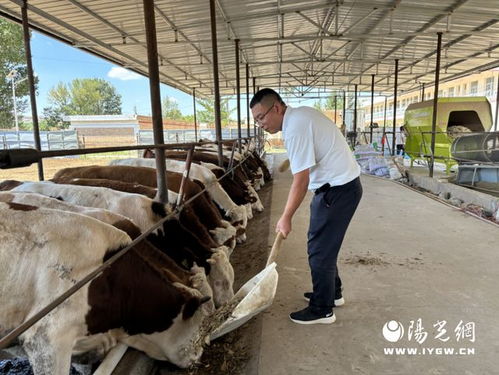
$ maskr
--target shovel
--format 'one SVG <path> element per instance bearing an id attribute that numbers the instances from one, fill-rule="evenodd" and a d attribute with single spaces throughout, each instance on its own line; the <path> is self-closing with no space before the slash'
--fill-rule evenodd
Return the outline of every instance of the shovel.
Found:
<path id="1" fill-rule="evenodd" d="M 279 232 L 276 237 L 267 261 L 266 266 L 268 266 L 272 263 L 275 262 L 277 255 L 280 250 L 283 239 L 285 239 L 284 235 L 280 232 Z"/>
<path id="2" fill-rule="evenodd" d="M 236 306 L 229 317 L 222 324 L 212 331 L 209 339 L 213 340 L 226 334 L 241 326 L 254 316 L 269 307 L 272 303 L 275 295 L 278 282 L 278 275 L 275 260 L 280 249 L 284 237 L 280 231 L 276 237 L 264 269 L 244 284 L 234 296 L 232 301 L 236 300 L 240 301 Z"/>

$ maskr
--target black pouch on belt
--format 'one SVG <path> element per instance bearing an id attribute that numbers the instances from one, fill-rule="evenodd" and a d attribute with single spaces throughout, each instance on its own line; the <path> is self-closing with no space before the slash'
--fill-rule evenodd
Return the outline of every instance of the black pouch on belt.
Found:
<path id="1" fill-rule="evenodd" d="M 327 183 L 323 185 L 314 191 L 316 195 L 323 192 L 327 191 L 331 186 L 329 183 Z"/>

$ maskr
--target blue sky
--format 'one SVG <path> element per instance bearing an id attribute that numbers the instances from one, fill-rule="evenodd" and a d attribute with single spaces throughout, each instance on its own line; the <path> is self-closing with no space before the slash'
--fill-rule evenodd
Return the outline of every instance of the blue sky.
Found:
<path id="1" fill-rule="evenodd" d="M 147 115 L 151 113 L 148 78 L 126 70 L 102 59 L 39 33 L 32 32 L 32 54 L 34 70 L 39 80 L 37 102 L 38 111 L 40 116 L 44 107 L 48 106 L 47 95 L 50 89 L 60 82 L 68 83 L 77 78 L 100 78 L 105 79 L 111 83 L 122 97 L 122 114 L 133 114 L 136 106 L 138 114 Z M 191 96 L 169 86 L 162 84 L 161 89 L 162 98 L 168 96 L 176 99 L 182 114 L 193 114 L 193 102 Z M 246 98 L 241 96 L 241 115 L 244 122 L 246 115 Z M 314 105 L 314 100 L 302 100 L 298 101 L 291 101 L 291 105 Z M 231 100 L 228 105 L 235 107 L 237 101 Z M 234 110 L 232 117 L 237 116 Z"/>
<path id="2" fill-rule="evenodd" d="M 105 79 L 111 83 L 122 97 L 122 106 L 123 114 L 133 114 L 136 105 L 138 114 L 146 115 L 151 113 L 148 79 L 144 77 L 124 69 L 95 56 L 72 47 L 39 33 L 33 32 L 32 43 L 32 55 L 35 74 L 38 76 L 39 81 L 37 103 L 40 114 L 44 107 L 48 106 L 47 97 L 48 92 L 59 82 L 69 83 L 76 78 L 100 78 Z M 162 84 L 161 89 L 162 97 L 168 96 L 177 99 L 181 111 L 185 114 L 193 114 L 193 108 L 192 97 L 178 90 Z"/>

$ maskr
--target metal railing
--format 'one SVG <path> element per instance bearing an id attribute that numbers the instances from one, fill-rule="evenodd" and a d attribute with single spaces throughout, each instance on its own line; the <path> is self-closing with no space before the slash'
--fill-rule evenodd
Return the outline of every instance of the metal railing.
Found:
<path id="1" fill-rule="evenodd" d="M 0 339 L 0 350 L 6 347 L 10 344 L 20 335 L 31 327 L 84 286 L 99 276 L 106 269 L 127 253 L 130 249 L 144 239 L 155 230 L 161 227 L 165 221 L 173 217 L 177 217 L 185 206 L 191 203 L 197 198 L 206 192 L 208 187 L 212 184 L 217 183 L 242 165 L 249 155 L 245 157 L 236 164 L 234 164 L 233 151 L 229 165 L 232 166 L 221 177 L 205 185 L 204 189 L 199 192 L 186 201 L 181 204 L 177 204 L 172 212 L 152 226 L 131 242 L 131 243 L 111 257 L 95 270 L 77 282 L 65 292 L 58 296 L 49 304 L 43 308 L 27 320 Z M 0 151 L 0 168 L 16 168 L 19 160 L 23 160 L 27 163 L 34 163 L 45 157 L 74 155 L 101 152 L 117 151 L 125 149 L 128 150 L 134 150 L 151 148 L 170 149 L 189 149 L 188 160 L 197 145 L 213 144 L 216 142 L 198 142 L 193 143 L 158 145 L 131 146 L 100 148 L 81 150 L 38 151 L 33 149 L 28 152 L 24 149 L 8 150 Z M 181 186 L 184 184 L 184 180 L 188 177 L 189 171 L 183 174 Z M 234 141 L 234 146 L 240 139 L 224 140 L 224 142 Z M 181 195 L 183 191 L 179 191 L 178 203 L 182 199 Z M 21 155 L 16 158 L 16 154 Z"/>

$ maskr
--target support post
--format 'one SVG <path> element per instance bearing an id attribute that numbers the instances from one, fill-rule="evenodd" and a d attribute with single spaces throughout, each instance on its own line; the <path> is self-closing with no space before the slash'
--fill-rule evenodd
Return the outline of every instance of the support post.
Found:
<path id="1" fill-rule="evenodd" d="M 386 136 L 387 114 L 387 109 L 388 101 L 387 103 L 387 98 L 385 95 L 384 110 L 384 116 L 383 125 L 382 144 L 382 154 L 384 157 L 384 148 L 385 142 L 388 140 L 384 137 Z"/>
<path id="2" fill-rule="evenodd" d="M 246 72 L 245 70 L 246 76 L 246 99 L 247 119 L 247 137 L 250 137 L 250 111 L 249 104 L 250 100 L 249 81 L 249 64 L 247 63 L 245 64 Z"/>
<path id="3" fill-rule="evenodd" d="M 352 146 L 355 147 L 357 135 L 357 110 L 358 84 L 355 84 L 354 87 L 354 105 L 353 132 L 354 132 L 353 137 L 353 142 Z"/>
<path id="4" fill-rule="evenodd" d="M 497 131 L 498 127 L 498 123 L 499 105 L 499 73 L 498 75 L 498 79 L 496 95 L 496 101 L 495 116 L 494 131 Z"/>
<path id="5" fill-rule="evenodd" d="M 196 90 L 194 86 L 193 89 L 193 106 L 194 120 L 195 138 L 195 142 L 199 141 L 198 140 L 197 120 L 196 107 Z"/>
<path id="6" fill-rule="evenodd" d="M 238 137 L 239 153 L 243 152 L 242 151 L 241 142 L 242 135 L 241 124 L 241 109 L 240 102 L 241 98 L 240 87 L 240 78 L 239 55 L 239 39 L 235 39 L 235 53 L 236 75 L 236 89 L 237 111 L 237 119 L 238 133 Z"/>
<path id="7" fill-rule="evenodd" d="M 395 67 L 394 88 L 394 93 L 393 114 L 392 135 L 392 146 L 391 155 L 394 156 L 395 150 L 396 138 L 396 122 L 397 102 L 398 80 L 398 69 L 399 59 L 395 59 Z"/>
<path id="8" fill-rule="evenodd" d="M 39 151 L 41 151 L 41 144 L 37 110 L 36 97 L 35 82 L 34 78 L 32 60 L 29 29 L 27 10 L 27 0 L 24 0 L 21 8 L 23 33 L 27 66 L 28 83 L 30 94 L 30 100 L 33 123 L 33 129 L 35 148 Z M 43 181 L 44 177 L 43 164 L 41 159 L 37 162 L 38 170 L 38 175 L 39 181 Z M 17 113 L 16 115 L 16 122 L 17 120 Z"/>
<path id="9" fill-rule="evenodd" d="M 337 127 L 337 95 L 335 95 L 334 99 L 334 103 L 335 119 L 335 124 Z"/>
<path id="10" fill-rule="evenodd" d="M 255 138 L 255 140 L 257 147 L 259 153 L 260 144 L 259 143 L 259 139 L 257 136 L 257 128 L 255 120 L 253 124 L 254 131 L 253 135 Z M 256 90 L 256 77 L 252 77 L 253 95 L 255 95 L 257 91 Z"/>
<path id="11" fill-rule="evenodd" d="M 346 92 L 347 91 L 343 90 L 343 104 L 342 121 L 342 128 L 344 128 L 345 130 L 345 134 L 343 135 L 346 135 L 346 125 L 345 119 L 346 115 Z"/>
<path id="12" fill-rule="evenodd" d="M 373 141 L 373 123 L 374 103 L 374 92 L 375 78 L 375 74 L 372 74 L 371 77 L 371 112 L 370 131 L 370 141 L 371 145 Z"/>
<path id="13" fill-rule="evenodd" d="M 149 74 L 149 80 L 154 142 L 156 144 L 164 144 L 160 89 L 159 71 L 156 32 L 154 6 L 154 0 L 143 0 L 144 17 L 146 33 L 147 51 Z M 166 169 L 165 155 L 163 149 L 155 148 L 155 157 L 157 173 L 157 191 L 156 200 L 164 203 L 168 203 L 168 197 Z"/>
<path id="14" fill-rule="evenodd" d="M 421 98 L 421 102 L 425 100 L 424 97 L 425 99 L 425 83 L 422 83 L 422 91 Z"/>
<path id="15" fill-rule="evenodd" d="M 212 42 L 213 64 L 214 92 L 215 127 L 216 133 L 216 140 L 218 147 L 218 158 L 219 166 L 223 168 L 222 136 L 221 122 L 220 99 L 219 74 L 218 65 L 218 57 L 217 38 L 216 23 L 215 4 L 215 0 L 209 0 L 210 6 L 211 35 Z"/>
<path id="16" fill-rule="evenodd" d="M 437 47 L 435 75 L 434 93 L 433 104 L 432 128 L 431 141 L 431 159 L 430 166 L 429 177 L 433 177 L 434 167 L 434 159 L 436 136 L 436 128 L 437 114 L 438 100 L 439 80 L 440 62 L 441 52 L 442 32 L 437 32 Z"/>

